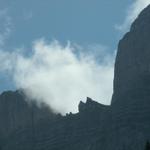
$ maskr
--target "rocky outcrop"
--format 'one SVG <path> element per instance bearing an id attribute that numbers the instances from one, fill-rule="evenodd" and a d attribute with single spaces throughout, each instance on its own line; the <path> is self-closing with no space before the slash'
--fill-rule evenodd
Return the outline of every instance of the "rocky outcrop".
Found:
<path id="1" fill-rule="evenodd" d="M 114 89 L 114 96 L 112 100 L 112 104 L 116 99 L 120 100 L 125 96 L 127 97 L 128 93 L 138 93 L 138 95 L 140 90 L 141 95 L 142 97 L 144 93 L 141 92 L 149 91 L 150 89 L 150 41 L 149 43 L 150 35 L 150 6 L 148 6 L 138 17 L 132 25 L 130 30 L 123 38 L 119 43 L 117 55 L 115 65 Z"/>
<path id="2" fill-rule="evenodd" d="M 37 107 L 35 103 L 28 104 L 28 102 L 23 94 L 19 91 L 13 92 L 5 92 L 0 97 L 0 149 L 5 150 L 13 149 L 14 150 L 136 150 L 144 150 L 147 141 L 150 141 L 150 41 L 149 43 L 150 35 L 150 6 L 148 6 L 139 16 L 132 25 L 130 30 L 119 43 L 115 66 L 114 89 L 111 106 L 105 106 L 94 101 L 88 97 L 86 103 L 80 102 L 79 107 L 79 113 L 75 114 L 70 113 L 65 116 L 62 116 L 58 114 L 54 114 L 50 109 L 43 105 L 41 108 Z"/>
<path id="3" fill-rule="evenodd" d="M 14 128 L 11 129 L 8 135 L 5 139 L 5 143 L 2 149 L 5 150 L 9 150 L 10 148 L 14 150 L 42 150 L 52 149 L 52 150 L 56 149 L 71 150 L 85 150 L 89 149 L 99 147 L 97 142 L 99 141 L 100 134 L 103 134 L 104 130 L 103 124 L 106 118 L 107 118 L 105 113 L 109 107 L 100 104 L 96 102 L 89 98 L 87 98 L 87 103 L 80 103 L 79 108 L 79 113 L 75 114 L 69 114 L 63 117 L 63 116 L 56 114 L 52 114 L 48 116 L 49 112 L 48 111 L 43 113 L 44 116 L 41 117 L 41 119 L 38 119 L 40 114 L 35 115 L 32 121 L 32 114 L 28 115 L 26 111 L 22 110 L 22 117 L 16 116 L 18 122 L 23 120 L 24 121 L 20 127 Z M 22 99 L 17 99 L 22 103 L 27 103 Z M 8 105 L 12 105 L 8 102 L 13 99 L 7 99 Z M 18 107 L 23 107 L 21 103 Z M 6 123 L 8 127 L 10 122 Z M 27 107 L 27 111 L 31 108 Z M 3 115 L 7 114 L 7 110 Z M 13 93 L 14 95 L 19 93 Z M 8 120 L 12 120 L 9 117 Z M 2 127 L 5 128 L 5 126 Z M 4 132 L 7 133 L 7 131 Z"/>
<path id="4" fill-rule="evenodd" d="M 87 113 L 91 111 L 94 112 L 94 109 L 96 112 L 99 108 L 101 111 L 106 109 L 108 107 L 97 102 L 92 100 L 91 98 L 87 97 L 87 99 L 86 103 L 82 102 L 82 100 L 79 104 L 79 107 L 78 108 L 80 113 Z"/>

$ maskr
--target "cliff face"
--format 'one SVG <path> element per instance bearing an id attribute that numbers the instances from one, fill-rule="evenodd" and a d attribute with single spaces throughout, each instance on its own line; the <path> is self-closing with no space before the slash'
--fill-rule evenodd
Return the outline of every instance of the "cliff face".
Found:
<path id="1" fill-rule="evenodd" d="M 150 90 L 150 40 L 149 42 L 150 36 L 150 6 L 148 6 L 139 16 L 132 25 L 130 30 L 123 38 L 119 43 L 115 66 L 114 88 L 114 97 L 112 101 L 112 104 L 118 97 L 119 101 L 124 96 L 129 94 L 127 93 L 132 93 L 139 92 L 139 90 L 143 97 L 143 95 L 142 91 L 145 92 Z"/>
<path id="2" fill-rule="evenodd" d="M 111 109 L 112 119 L 112 129 L 110 139 L 116 136 L 116 140 L 112 141 L 112 147 L 115 146 L 114 142 L 119 143 L 117 148 L 124 147 L 127 149 L 135 149 L 143 150 L 144 141 L 150 139 L 149 133 L 150 133 L 149 126 L 150 128 L 150 68 L 150 41 L 149 43 L 150 35 L 150 5 L 146 9 L 145 8 L 132 25 L 130 30 L 123 38 L 119 43 L 118 48 L 115 65 L 114 87 L 114 91 L 112 99 Z M 117 127 L 117 130 L 113 129 Z"/>
<path id="3" fill-rule="evenodd" d="M 104 133 L 104 127 L 102 123 L 106 122 L 106 117 L 109 107 L 99 104 L 88 97 L 86 103 L 80 103 L 79 108 L 80 113 L 74 114 L 68 114 L 64 117 L 58 114 L 54 114 L 48 111 L 42 111 L 46 108 L 38 108 L 35 106 L 28 105 L 23 97 L 18 97 L 20 94 L 17 92 L 11 92 L 12 95 L 16 95 L 16 99 L 12 99 L 12 96 L 8 97 L 9 93 L 10 92 L 4 93 L 0 98 L 0 102 L 2 97 L 5 95 L 5 101 L 7 101 L 7 105 L 12 107 L 11 101 L 13 101 L 14 108 L 10 109 L 4 110 L 6 106 L 3 107 L 3 116 L 6 117 L 7 121 L 5 121 L 5 118 L 1 118 L 2 123 L 1 126 L 0 131 L 3 131 L 1 142 L 1 150 L 11 150 L 9 149 L 17 150 L 49 150 L 47 149 L 54 150 L 82 150 L 93 149 L 98 150 L 100 141 L 99 135 Z M 20 104 L 16 104 L 17 99 L 20 101 Z M 21 110 L 17 111 L 17 108 Z M 13 125 L 11 128 L 11 123 Z M 11 114 L 10 116 L 7 114 Z M 15 117 L 11 116 L 15 115 Z M 13 123 L 11 122 L 13 119 Z M 4 124 L 3 122 L 4 119 Z"/>
<path id="4" fill-rule="evenodd" d="M 5 92 L 0 97 L 0 149 L 5 150 L 13 149 L 14 150 L 136 150 L 143 150 L 148 139 L 150 141 L 150 40 L 150 6 L 148 6 L 139 16 L 132 25 L 130 30 L 119 43 L 115 66 L 114 89 L 111 106 L 105 106 L 93 101 L 92 99 L 88 98 L 86 103 L 80 102 L 79 107 L 79 113 L 75 114 L 68 114 L 64 116 L 52 113 L 46 106 L 39 108 L 33 103 L 29 105 L 24 95 L 18 91 L 16 92 Z"/>

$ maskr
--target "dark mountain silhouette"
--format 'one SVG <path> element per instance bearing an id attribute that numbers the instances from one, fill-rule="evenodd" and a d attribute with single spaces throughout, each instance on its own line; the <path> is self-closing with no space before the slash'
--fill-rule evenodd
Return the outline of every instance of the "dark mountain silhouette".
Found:
<path id="1" fill-rule="evenodd" d="M 87 97 L 87 103 L 80 102 L 79 107 L 79 113 L 75 114 L 67 114 L 66 116 L 62 116 L 59 114 L 55 114 L 47 107 L 43 104 L 39 109 L 34 102 L 29 102 L 21 91 L 11 92 L 12 91 L 5 92 L 0 95 L 0 149 L 3 150 L 74 150 L 144 150 L 149 148 L 147 141 L 150 141 L 150 6 L 148 6 L 138 17 L 132 25 L 130 30 L 119 43 L 115 66 L 114 91 L 112 99 L 112 103 L 109 107 L 98 103 Z"/>
<path id="2" fill-rule="evenodd" d="M 145 150 L 150 150 L 150 144 L 147 140 L 145 147 Z"/>

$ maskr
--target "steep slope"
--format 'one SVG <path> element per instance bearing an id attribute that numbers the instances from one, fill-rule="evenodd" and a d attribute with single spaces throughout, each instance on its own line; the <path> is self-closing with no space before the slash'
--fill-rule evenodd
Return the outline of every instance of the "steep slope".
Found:
<path id="1" fill-rule="evenodd" d="M 137 149 L 142 150 L 144 144 L 147 139 L 150 139 L 150 80 L 150 41 L 149 43 L 150 35 L 150 5 L 146 9 L 145 8 L 132 25 L 130 30 L 123 38 L 119 43 L 115 66 L 114 87 L 114 91 L 112 99 L 111 111 L 112 115 L 112 132 L 111 130 L 112 137 L 109 139 L 115 137 L 114 143 L 112 140 L 112 147 L 115 148 L 115 144 L 119 146 L 118 150 L 124 145 L 125 149 Z"/>
<path id="2" fill-rule="evenodd" d="M 128 93 L 133 93 L 137 92 L 143 96 L 143 92 L 149 91 L 150 89 L 150 41 L 149 43 L 150 35 L 150 6 L 148 6 L 139 16 L 132 25 L 130 31 L 124 36 L 122 40 L 121 39 L 118 46 L 118 50 L 115 64 L 115 68 L 114 87 L 114 97 L 112 101 L 113 102 L 118 99 L 122 98 L 124 95 L 128 96 Z"/>

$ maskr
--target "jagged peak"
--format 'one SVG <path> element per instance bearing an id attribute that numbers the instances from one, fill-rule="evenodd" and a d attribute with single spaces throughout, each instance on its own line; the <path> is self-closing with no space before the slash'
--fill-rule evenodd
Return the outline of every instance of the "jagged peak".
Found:
<path id="1" fill-rule="evenodd" d="M 105 108 L 108 106 L 99 103 L 95 101 L 89 97 L 87 97 L 87 99 L 85 103 L 82 101 L 80 101 L 78 108 L 80 113 L 81 112 L 93 111 L 97 109 Z"/>

